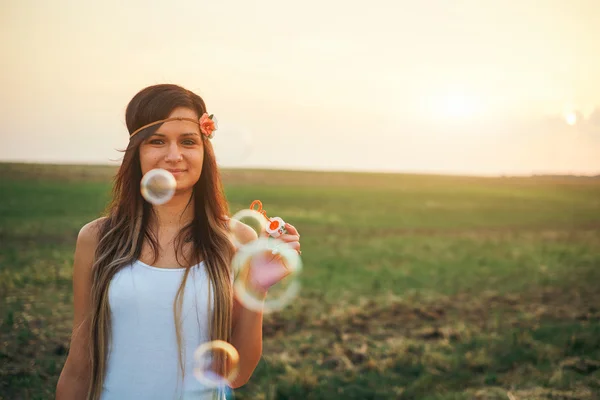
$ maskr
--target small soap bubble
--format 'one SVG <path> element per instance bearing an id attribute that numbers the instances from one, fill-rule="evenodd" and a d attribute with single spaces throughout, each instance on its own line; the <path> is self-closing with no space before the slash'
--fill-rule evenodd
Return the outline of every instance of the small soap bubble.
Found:
<path id="1" fill-rule="evenodd" d="M 201 384 L 210 389 L 226 388 L 234 381 L 238 374 L 239 360 L 239 356 L 238 352 L 233 345 L 221 340 L 215 340 L 201 345 L 194 351 L 194 368 L 193 373 L 195 377 Z"/>
<path id="2" fill-rule="evenodd" d="M 302 263 L 297 251 L 281 240 L 266 237 L 262 237 L 239 248 L 232 261 L 232 266 L 234 273 L 234 292 L 238 300 L 248 309 L 268 313 L 280 310 L 286 306 L 298 295 L 300 288 L 299 274 L 302 268 Z"/>
<path id="3" fill-rule="evenodd" d="M 240 223 L 248 226 L 254 230 L 259 238 L 264 235 L 267 229 L 267 220 L 264 215 L 257 211 L 252 209 L 242 209 L 231 217 L 229 221 L 229 227 L 235 246 L 239 248 L 240 247 L 248 242 L 247 233 L 247 229 L 241 229 Z"/>
<path id="4" fill-rule="evenodd" d="M 175 192 L 177 184 L 175 177 L 168 170 L 156 168 L 149 171 L 144 175 L 141 181 L 141 194 L 147 201 L 155 205 L 159 205 L 167 203 L 173 196 Z"/>
<path id="5" fill-rule="evenodd" d="M 206 388 L 199 390 L 190 390 L 183 393 L 179 400 L 231 400 L 235 399 L 234 390 L 227 385 L 223 385 L 225 386 L 214 388 Z"/>

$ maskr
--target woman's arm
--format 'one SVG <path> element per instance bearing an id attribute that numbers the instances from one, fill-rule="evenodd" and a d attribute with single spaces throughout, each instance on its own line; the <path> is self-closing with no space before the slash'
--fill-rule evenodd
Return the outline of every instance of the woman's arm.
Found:
<path id="1" fill-rule="evenodd" d="M 73 331 L 68 356 L 58 381 L 56 391 L 56 400 L 81 400 L 87 397 L 90 382 L 91 366 L 89 355 L 89 320 L 88 315 L 90 307 L 91 279 L 92 264 L 97 244 L 99 220 L 95 220 L 86 225 L 80 230 L 77 240 L 74 258 L 73 275 L 73 288 L 74 308 Z"/>
<path id="2" fill-rule="evenodd" d="M 239 372 L 237 376 L 230 386 L 233 388 L 238 388 L 248 382 L 260 360 L 262 353 L 262 333 L 263 315 L 262 311 L 255 311 L 248 309 L 241 304 L 234 295 L 233 311 L 232 314 L 232 336 L 231 343 L 237 350 L 240 356 L 239 363 Z M 279 239 L 285 242 L 291 247 L 300 252 L 299 235 L 295 227 L 289 224 L 285 224 L 288 234 L 282 235 Z M 250 227 L 251 233 L 248 231 L 244 234 L 238 235 L 247 238 L 246 243 L 257 238 L 256 234 Z M 263 299 L 267 296 L 265 292 Z M 238 229 L 244 229 L 239 226 Z"/>
<path id="3" fill-rule="evenodd" d="M 250 378 L 260 359 L 262 352 L 262 325 L 263 319 L 262 312 L 257 312 L 249 310 L 242 306 L 234 295 L 232 315 L 232 333 L 231 344 L 235 347 L 239 354 L 238 374 L 234 381 L 229 384 L 233 388 L 237 388 L 245 384 Z M 232 220 L 230 226 L 231 232 L 236 238 L 239 243 L 246 244 L 258 238 L 257 233 L 250 227 L 236 220 Z"/>
<path id="4" fill-rule="evenodd" d="M 236 298 L 234 298 L 233 313 L 233 327 L 231 343 L 237 350 L 240 356 L 238 375 L 230 385 L 234 389 L 244 385 L 248 382 L 260 360 L 262 353 L 262 335 L 263 313 L 254 311 L 243 307 Z"/>

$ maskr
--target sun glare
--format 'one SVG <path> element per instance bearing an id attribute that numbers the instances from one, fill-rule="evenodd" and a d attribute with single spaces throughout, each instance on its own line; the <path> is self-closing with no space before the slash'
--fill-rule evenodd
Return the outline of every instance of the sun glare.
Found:
<path id="1" fill-rule="evenodd" d="M 439 106 L 442 113 L 447 117 L 460 119 L 472 117 L 476 112 L 476 104 L 473 99 L 463 94 L 453 93 L 442 97 Z"/>
<path id="2" fill-rule="evenodd" d="M 571 111 L 572 112 L 567 112 L 565 115 L 565 120 L 567 124 L 572 126 L 576 124 L 577 122 L 577 115 L 576 113 Z"/>

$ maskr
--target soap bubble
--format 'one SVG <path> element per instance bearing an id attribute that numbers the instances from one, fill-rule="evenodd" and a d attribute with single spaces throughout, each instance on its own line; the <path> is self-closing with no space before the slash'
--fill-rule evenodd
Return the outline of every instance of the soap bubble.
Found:
<path id="1" fill-rule="evenodd" d="M 240 247 L 248 242 L 247 233 L 247 229 L 241 229 L 240 223 L 248 226 L 254 230 L 259 238 L 263 236 L 267 229 L 267 220 L 262 214 L 255 210 L 251 209 L 243 209 L 231 217 L 229 221 L 229 229 L 232 235 L 235 247 Z"/>
<path id="2" fill-rule="evenodd" d="M 175 192 L 177 184 L 175 177 L 168 170 L 156 168 L 149 171 L 144 175 L 141 181 L 141 194 L 147 201 L 155 205 L 160 205 L 170 201 Z"/>
<path id="3" fill-rule="evenodd" d="M 196 379 L 207 388 L 224 388 L 230 385 L 237 377 L 239 364 L 239 356 L 238 352 L 233 345 L 221 340 L 215 340 L 201 345 L 194 351 L 194 368 L 193 373 Z"/>
<path id="4" fill-rule="evenodd" d="M 235 397 L 233 389 L 227 385 L 216 388 L 208 388 L 200 390 L 190 390 L 185 392 L 178 400 L 230 400 L 235 399 Z"/>
<path id="5" fill-rule="evenodd" d="M 238 300 L 248 309 L 267 313 L 280 310 L 289 304 L 298 295 L 300 288 L 299 276 L 302 267 L 302 263 L 297 251 L 281 240 L 266 237 L 262 237 L 239 248 L 232 261 L 232 266 L 234 273 L 234 291 Z"/>

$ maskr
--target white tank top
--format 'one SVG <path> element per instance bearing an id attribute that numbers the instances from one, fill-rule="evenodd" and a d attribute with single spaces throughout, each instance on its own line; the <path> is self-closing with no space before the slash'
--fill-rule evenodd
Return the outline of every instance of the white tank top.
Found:
<path id="1" fill-rule="evenodd" d="M 173 312 L 173 303 L 184 273 L 184 268 L 173 269 L 155 268 L 137 260 L 118 272 L 112 280 L 109 289 L 112 329 L 112 340 L 108 355 L 107 368 L 101 400 L 142 399 L 146 400 L 195 399 L 204 398 L 203 394 L 211 394 L 205 398 L 211 398 L 213 392 L 202 386 L 192 374 L 194 365 L 193 354 L 196 348 L 209 340 L 208 322 L 213 310 L 208 310 L 208 297 L 209 279 L 203 262 L 192 267 L 186 283 L 182 311 L 182 353 L 185 366 L 185 376 L 182 380 L 178 365 L 178 353 Z"/>

